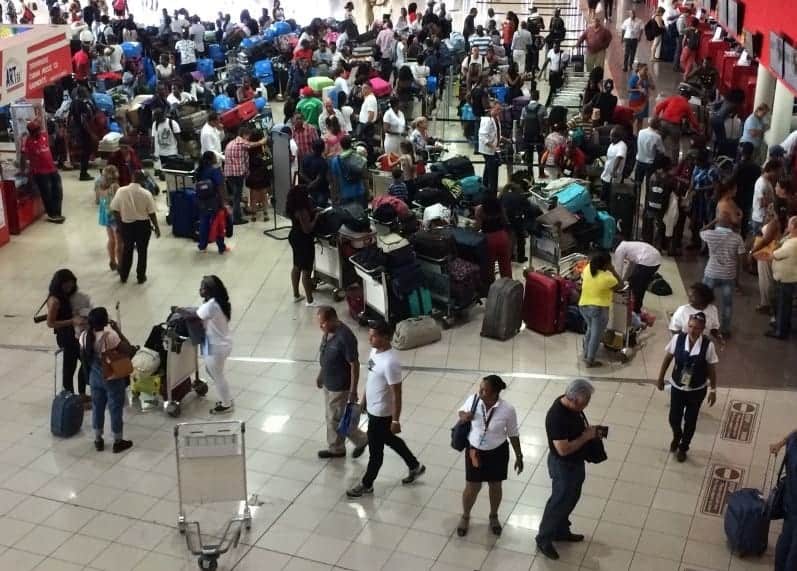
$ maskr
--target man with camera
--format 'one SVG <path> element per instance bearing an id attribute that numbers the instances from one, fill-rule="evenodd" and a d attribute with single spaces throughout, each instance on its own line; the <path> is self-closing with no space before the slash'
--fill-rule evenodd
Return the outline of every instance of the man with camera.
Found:
<path id="1" fill-rule="evenodd" d="M 547 465 L 552 482 L 552 491 L 545 508 L 536 539 L 537 548 L 549 559 L 558 559 L 559 555 L 553 541 L 578 542 L 584 541 L 584 535 L 571 533 L 569 517 L 579 500 L 585 477 L 585 461 L 598 462 L 607 459 L 601 440 L 608 435 L 608 427 L 589 425 L 583 412 L 589 403 L 595 387 L 585 379 L 577 378 L 570 382 L 564 395 L 557 398 L 548 411 L 545 423 L 549 446 Z"/>

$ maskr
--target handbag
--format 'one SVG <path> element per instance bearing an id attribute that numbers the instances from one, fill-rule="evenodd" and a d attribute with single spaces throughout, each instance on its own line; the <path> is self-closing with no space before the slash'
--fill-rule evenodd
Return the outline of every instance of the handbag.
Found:
<path id="1" fill-rule="evenodd" d="M 459 420 L 451 429 L 451 447 L 460 452 L 466 448 L 468 444 L 468 439 L 471 428 L 471 421 L 464 422 Z M 474 416 L 479 400 L 478 394 L 476 394 L 471 407 L 470 414 Z"/>
<path id="2" fill-rule="evenodd" d="M 116 347 L 111 349 L 107 349 L 101 353 L 100 359 L 102 368 L 103 379 L 107 381 L 128 377 L 133 373 L 134 369 L 131 358 L 132 352 L 128 342 L 122 337 L 120 344 Z"/>
<path id="3" fill-rule="evenodd" d="M 602 438 L 594 438 L 586 443 L 583 448 L 583 457 L 586 462 L 594 464 L 602 463 L 608 459 L 604 444 Z M 583 412 L 581 415 L 586 427 L 588 422 L 586 417 Z"/>

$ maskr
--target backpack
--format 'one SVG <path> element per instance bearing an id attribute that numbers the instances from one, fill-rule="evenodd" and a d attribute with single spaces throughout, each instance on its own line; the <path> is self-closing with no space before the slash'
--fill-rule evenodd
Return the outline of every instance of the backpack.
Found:
<path id="1" fill-rule="evenodd" d="M 645 36 L 648 41 L 653 41 L 660 33 L 659 27 L 654 18 L 652 18 L 644 25 L 644 32 Z"/>
<path id="2" fill-rule="evenodd" d="M 543 119 L 542 114 L 544 111 L 544 107 L 536 101 L 533 101 L 528 104 L 523 125 L 523 138 L 526 143 L 539 142 L 543 141 Z"/>
<path id="3" fill-rule="evenodd" d="M 339 156 L 339 163 L 342 176 L 345 181 L 349 183 L 354 183 L 362 180 L 366 170 L 367 163 L 367 159 L 355 151 L 352 151 L 347 154 Z"/>
<path id="4" fill-rule="evenodd" d="M 695 30 L 689 30 L 686 34 L 686 43 L 687 47 L 691 50 L 698 50 L 699 46 L 700 38 L 698 32 Z"/>
<path id="5" fill-rule="evenodd" d="M 204 179 L 196 182 L 195 185 L 195 189 L 198 205 L 200 212 L 209 214 L 218 211 L 219 205 L 218 194 L 212 181 L 208 179 Z"/>

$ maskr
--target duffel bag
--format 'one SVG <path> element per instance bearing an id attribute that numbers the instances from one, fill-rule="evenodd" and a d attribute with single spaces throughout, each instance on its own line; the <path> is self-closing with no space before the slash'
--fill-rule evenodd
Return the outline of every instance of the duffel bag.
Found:
<path id="1" fill-rule="evenodd" d="M 415 233 L 411 239 L 411 243 L 418 255 L 433 259 L 446 259 L 456 257 L 456 243 L 453 237 L 450 233 L 438 230 L 422 230 Z"/>
<path id="2" fill-rule="evenodd" d="M 429 316 L 423 316 L 406 319 L 398 323 L 392 339 L 392 346 L 398 350 L 407 350 L 427 345 L 441 340 L 442 336 L 442 330 L 435 320 Z"/>
<path id="3" fill-rule="evenodd" d="M 471 160 L 465 156 L 456 156 L 443 161 L 444 168 L 449 177 L 455 179 L 460 180 L 466 177 L 475 175 L 475 171 Z"/>

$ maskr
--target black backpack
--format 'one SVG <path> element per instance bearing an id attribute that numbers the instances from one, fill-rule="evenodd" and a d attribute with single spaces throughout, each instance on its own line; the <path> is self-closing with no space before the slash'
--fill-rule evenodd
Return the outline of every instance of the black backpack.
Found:
<path id="1" fill-rule="evenodd" d="M 195 190 L 197 198 L 197 201 L 200 212 L 209 214 L 217 211 L 219 207 L 219 203 L 218 194 L 212 181 L 208 179 L 204 179 L 196 182 L 195 185 Z"/>
<path id="2" fill-rule="evenodd" d="M 686 43 L 687 47 L 691 50 L 699 50 L 700 36 L 696 30 L 690 30 L 686 32 Z"/>
<path id="3" fill-rule="evenodd" d="M 532 101 L 527 106 L 525 110 L 525 117 L 523 125 L 523 140 L 527 143 L 533 143 L 540 142 L 544 139 L 543 130 L 543 119 L 544 107 L 536 101 Z"/>
<path id="4" fill-rule="evenodd" d="M 644 25 L 644 32 L 645 36 L 648 41 L 653 41 L 660 33 L 659 27 L 654 18 L 652 18 Z"/>

